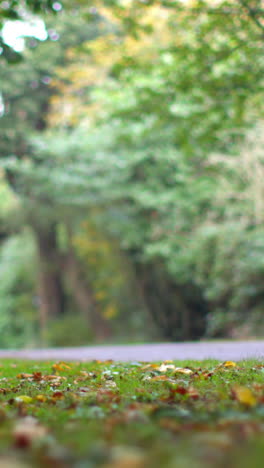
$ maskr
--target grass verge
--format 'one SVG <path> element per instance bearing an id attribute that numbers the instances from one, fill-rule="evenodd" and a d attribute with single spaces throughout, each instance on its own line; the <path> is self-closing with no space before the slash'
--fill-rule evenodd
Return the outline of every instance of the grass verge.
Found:
<path id="1" fill-rule="evenodd" d="M 31 467 L 118 468 L 181 468 L 222 467 L 229 468 L 263 467 L 264 453 L 264 364 L 259 361 L 231 362 L 220 363 L 215 361 L 194 361 L 154 363 L 143 363 L 139 362 L 123 363 L 109 361 L 86 363 L 23 362 L 2 361 L 0 369 L 0 466 L 7 468 Z"/>

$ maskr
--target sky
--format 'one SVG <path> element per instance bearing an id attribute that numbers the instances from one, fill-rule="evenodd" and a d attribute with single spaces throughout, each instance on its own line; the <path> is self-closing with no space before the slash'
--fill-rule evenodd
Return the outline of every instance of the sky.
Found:
<path id="1" fill-rule="evenodd" d="M 2 32 L 3 38 L 6 43 L 14 48 L 18 52 L 22 51 L 24 47 L 24 41 L 23 36 L 33 36 L 40 40 L 45 40 L 47 37 L 47 32 L 45 28 L 44 22 L 40 19 L 35 19 L 29 22 L 19 21 L 7 21 L 4 26 Z"/>

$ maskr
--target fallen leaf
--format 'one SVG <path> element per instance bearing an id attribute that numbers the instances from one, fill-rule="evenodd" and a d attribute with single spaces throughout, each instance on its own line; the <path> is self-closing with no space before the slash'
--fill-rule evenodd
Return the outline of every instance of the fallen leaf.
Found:
<path id="1" fill-rule="evenodd" d="M 44 395 L 40 394 L 41 395 L 38 395 L 34 398 L 38 401 L 41 402 L 45 402 L 47 399 L 48 398 Z"/>
<path id="2" fill-rule="evenodd" d="M 164 363 L 160 365 L 161 366 L 156 369 L 160 372 L 167 372 L 167 370 L 175 370 L 175 366 L 172 364 L 166 364 Z"/>
<path id="3" fill-rule="evenodd" d="M 152 363 L 147 363 L 149 364 L 145 364 L 141 369 L 142 370 L 150 370 L 148 369 L 152 370 L 150 369 L 154 370 L 158 370 L 160 366 L 158 364 Z"/>
<path id="4" fill-rule="evenodd" d="M 188 393 L 188 389 L 184 387 L 180 386 L 178 386 L 178 387 L 174 389 L 170 389 L 171 394 L 175 394 L 175 393 L 183 395 L 186 395 Z"/>
<path id="5" fill-rule="evenodd" d="M 187 368 L 175 367 L 174 371 L 176 372 L 174 373 L 179 373 L 188 375 L 193 374 L 193 371 L 191 369 Z"/>
<path id="6" fill-rule="evenodd" d="M 164 381 L 168 380 L 168 377 L 164 375 L 160 375 L 152 377 L 149 379 L 152 381 Z M 147 379 L 142 379 L 145 380 Z"/>
<path id="7" fill-rule="evenodd" d="M 38 381 L 42 380 L 42 373 L 40 372 L 34 372 L 33 375 L 33 380 Z"/>
<path id="8" fill-rule="evenodd" d="M 64 398 L 64 394 L 62 392 L 58 391 L 57 391 L 55 392 L 54 392 L 52 396 L 52 400 L 56 401 L 58 400 L 62 400 Z"/>
<path id="9" fill-rule="evenodd" d="M 241 403 L 249 407 L 254 407 L 257 403 L 257 399 L 249 388 L 242 386 L 236 386 L 232 388 L 232 397 Z"/>
<path id="10" fill-rule="evenodd" d="M 52 368 L 53 370 L 58 371 L 70 370 L 71 368 L 72 367 L 67 364 L 63 362 L 59 362 L 54 364 L 53 363 Z"/>
<path id="11" fill-rule="evenodd" d="M 27 395 L 21 395 L 17 397 L 16 396 L 15 401 L 20 402 L 27 403 L 31 403 L 33 400 L 33 398 Z"/>
<path id="12" fill-rule="evenodd" d="M 199 396 L 199 392 L 193 387 L 191 386 L 187 387 L 179 386 L 178 387 L 170 389 L 170 395 L 172 396 L 176 394 L 185 395 L 186 395 L 193 399 L 198 399 L 200 395 Z"/>
<path id="13" fill-rule="evenodd" d="M 66 380 L 66 377 L 57 375 L 45 375 L 47 376 L 43 376 L 43 379 L 47 381 L 55 381 L 60 382 L 62 380 Z M 54 382 L 51 383 L 54 384 Z"/>
<path id="14" fill-rule="evenodd" d="M 20 373 L 22 374 L 18 374 L 17 377 L 17 378 L 22 379 L 28 379 L 33 377 L 33 374 L 25 373 Z"/>
<path id="15" fill-rule="evenodd" d="M 223 367 L 228 367 L 226 368 L 231 367 L 237 367 L 237 364 L 235 362 L 231 361 L 226 361 L 223 363 Z"/>

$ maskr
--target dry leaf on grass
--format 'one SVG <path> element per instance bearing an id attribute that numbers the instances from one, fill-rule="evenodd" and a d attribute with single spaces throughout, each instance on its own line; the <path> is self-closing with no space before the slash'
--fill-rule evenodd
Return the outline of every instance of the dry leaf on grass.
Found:
<path id="1" fill-rule="evenodd" d="M 251 407 L 255 406 L 257 404 L 257 400 L 253 393 L 249 388 L 242 386 L 234 386 L 232 389 L 231 394 L 232 392 L 232 397 L 238 401 L 246 406 Z"/>

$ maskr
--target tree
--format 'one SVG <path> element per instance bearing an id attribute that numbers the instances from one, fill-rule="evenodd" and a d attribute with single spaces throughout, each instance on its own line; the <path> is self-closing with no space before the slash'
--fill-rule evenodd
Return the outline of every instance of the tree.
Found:
<path id="1" fill-rule="evenodd" d="M 249 124 L 262 115 L 262 107 L 257 105 L 262 88 L 263 65 L 262 56 L 263 44 L 261 26 L 253 18 L 249 3 L 235 5 L 225 2 L 216 7 L 200 2 L 190 5 L 149 2 L 148 7 L 142 4 L 140 12 L 134 10 L 133 27 L 126 29 L 131 12 L 128 8 L 120 9 L 115 31 L 88 44 L 82 55 L 73 53 L 71 67 L 58 71 L 57 83 L 63 94 L 63 100 L 57 95 L 50 118 L 53 126 L 67 127 L 77 125 L 78 121 L 89 128 L 89 137 L 81 136 L 83 144 L 78 150 L 72 148 L 72 153 L 84 154 L 83 160 L 87 167 L 97 167 L 86 154 L 98 155 L 97 169 L 90 170 L 95 176 L 86 193 L 88 200 L 94 187 L 97 174 L 107 168 L 101 193 L 96 192 L 97 202 L 106 205 L 105 217 L 135 266 L 146 303 L 168 338 L 188 338 L 201 335 L 205 328 L 205 317 L 209 307 L 206 289 L 192 273 L 195 259 L 190 259 L 186 248 L 191 242 L 198 226 L 206 225 L 209 219 L 223 219 L 223 207 L 213 203 L 221 177 L 228 178 L 228 169 L 212 161 L 211 152 L 223 152 L 234 155 Z M 89 120 L 95 121 L 99 128 L 95 135 L 88 125 Z M 114 205 L 123 214 L 113 218 Z M 66 104 L 70 110 L 68 115 L 61 117 Z M 114 22 L 116 10 L 111 10 L 111 18 Z M 64 135 L 68 145 L 73 140 Z M 104 144 L 100 140 L 100 134 L 104 136 Z M 137 24 L 137 37 L 133 36 Z M 157 23 L 157 15 L 162 19 Z M 116 220 L 114 227 L 111 218 Z"/>
<path id="2" fill-rule="evenodd" d="M 239 221 L 247 204 L 229 201 L 228 210 L 224 206 L 220 194 L 231 176 L 235 178 L 234 189 L 237 198 L 241 188 L 238 171 L 231 168 L 216 156 L 224 153 L 228 159 L 235 159 L 248 128 L 262 118 L 263 110 L 260 97 L 263 92 L 263 32 L 261 3 L 253 1 L 222 2 L 214 6 L 207 2 L 130 2 L 125 5 L 117 1 L 96 3 L 97 10 L 90 12 L 103 26 L 103 35 L 76 48 L 66 48 L 65 62 L 59 63 L 48 88 L 49 96 L 44 132 L 38 134 L 37 143 L 29 140 L 32 158 L 9 159 L 5 165 L 17 178 L 22 187 L 31 187 L 30 198 L 36 198 L 36 207 L 50 213 L 49 207 L 60 207 L 60 213 L 71 213 L 71 207 L 86 208 L 100 229 L 115 237 L 133 265 L 138 279 L 138 287 L 147 306 L 168 339 L 199 337 L 205 332 L 208 308 L 218 311 L 234 303 L 228 285 L 230 274 L 221 266 L 215 275 L 215 258 L 228 258 L 227 235 L 232 232 L 231 218 Z M 237 239 L 244 244 L 250 223 L 239 224 Z M 218 292 L 212 292 L 214 281 L 218 278 Z M 240 265 L 233 247 L 234 265 Z M 223 230 L 217 228 L 220 221 L 224 225 Z"/>
<path id="3" fill-rule="evenodd" d="M 1 156 L 8 183 L 20 201 L 21 214 L 19 222 L 29 225 L 34 232 L 39 260 L 38 290 L 40 309 L 40 319 L 43 329 L 49 317 L 54 318 L 65 313 L 66 301 L 65 282 L 63 276 L 63 264 L 74 277 L 81 275 L 79 262 L 69 244 L 69 256 L 66 260 L 61 249 L 59 234 L 60 225 L 65 222 L 65 213 L 59 215 L 51 193 L 38 187 L 38 175 L 25 178 L 23 174 L 16 171 L 14 160 L 20 161 L 22 165 L 33 164 L 37 171 L 41 168 L 41 157 L 32 149 L 31 138 L 34 132 L 40 135 L 47 129 L 47 119 L 50 97 L 56 93 L 55 89 L 48 86 L 54 73 L 54 68 L 59 64 L 65 64 L 67 60 L 65 52 L 71 45 L 80 45 L 84 41 L 98 34 L 98 18 L 94 17 L 91 21 L 89 29 L 80 28 L 80 19 L 62 14 L 56 21 L 56 35 L 54 26 L 47 17 L 47 25 L 49 38 L 46 42 L 41 43 L 35 39 L 29 39 L 24 61 L 17 65 L 10 77 L 10 65 L 5 63 L 1 69 L 1 91 L 4 110 L 1 120 L 2 127 Z M 96 332 L 100 335 L 106 327 L 99 314 L 93 312 L 95 305 L 89 285 L 85 284 L 82 289 L 86 292 L 86 305 L 87 315 L 90 311 Z M 61 34 L 63 40 L 55 44 Z M 73 287 L 72 294 L 78 292 Z M 76 301 L 80 302 L 77 296 Z"/>

